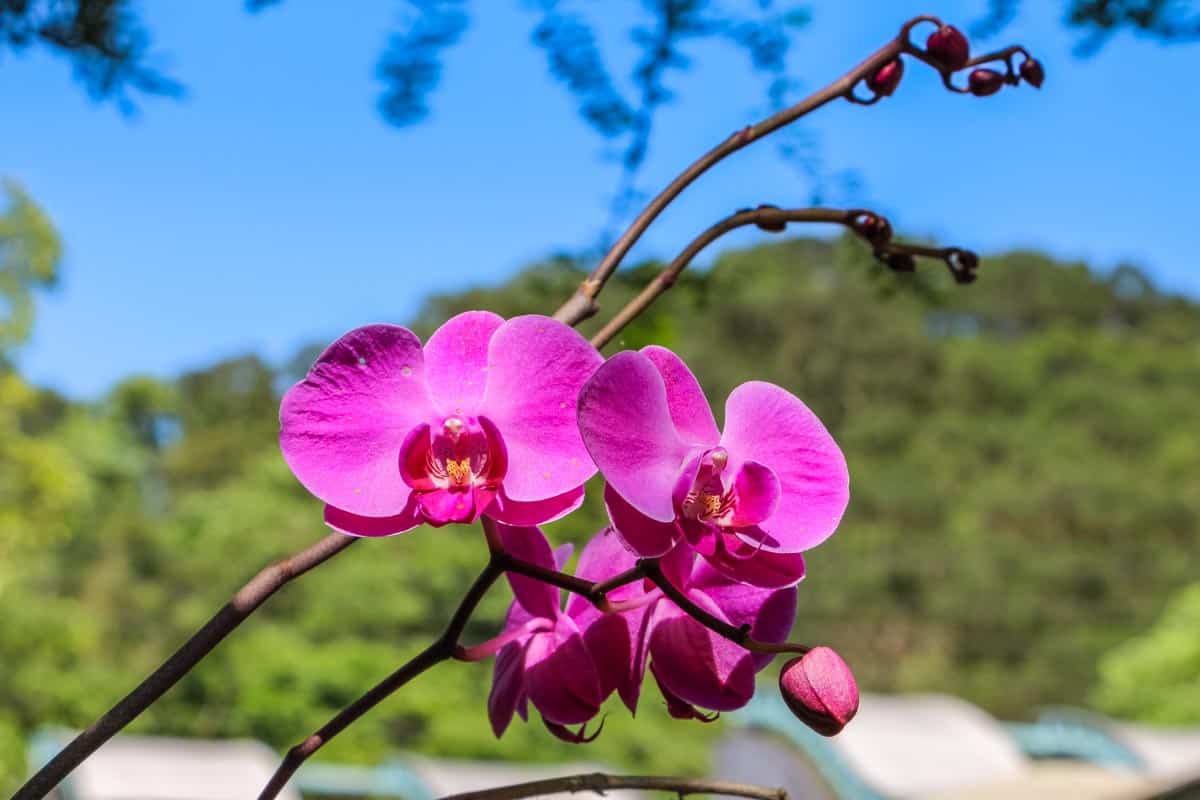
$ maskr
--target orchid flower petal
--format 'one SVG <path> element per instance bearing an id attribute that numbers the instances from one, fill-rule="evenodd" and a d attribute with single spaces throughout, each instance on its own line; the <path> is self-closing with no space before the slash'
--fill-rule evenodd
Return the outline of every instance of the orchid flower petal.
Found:
<path id="1" fill-rule="evenodd" d="M 766 589 L 784 588 L 796 585 L 804 577 L 806 567 L 803 555 L 799 553 L 776 553 L 748 545 L 732 536 L 726 535 L 719 540 L 719 545 L 713 553 L 704 556 L 706 562 L 730 580 Z M 749 550 L 749 554 L 740 554 L 736 548 Z"/>
<path id="2" fill-rule="evenodd" d="M 655 345 L 642 348 L 640 352 L 650 359 L 662 376 L 666 388 L 671 418 L 679 434 L 691 444 L 711 447 L 719 441 L 720 434 L 713 416 L 711 407 L 694 375 L 685 363 L 671 350 Z"/>
<path id="3" fill-rule="evenodd" d="M 677 475 L 690 447 L 679 435 L 671 418 L 664 381 L 654 363 L 642 353 L 627 351 L 615 355 L 602 365 L 584 387 L 579 399 L 579 428 L 589 452 L 611 487 L 637 511 L 659 522 L 672 522 L 675 517 L 672 495 Z"/>
<path id="4" fill-rule="evenodd" d="M 721 609 L 730 623 L 736 626 L 750 626 L 750 635 L 760 641 L 776 644 L 786 641 L 795 621 L 798 592 L 794 585 L 786 588 L 769 589 L 731 581 L 707 563 L 702 562 L 697 565 L 692 578 L 692 586 L 695 591 L 701 592 Z M 772 654 L 748 654 L 753 662 L 755 671 L 761 670 L 773 659 Z M 764 554 L 760 554 L 747 562 L 752 562 Z"/>
<path id="5" fill-rule="evenodd" d="M 483 395 L 487 380 L 488 347 L 493 334 L 504 322 L 502 317 L 487 311 L 469 311 L 457 315 L 448 320 L 431 335 L 424 348 L 425 372 L 431 398 L 443 415 L 473 415 Z"/>
<path id="6" fill-rule="evenodd" d="M 542 501 L 572 490 L 586 482 L 597 471 L 584 446 L 577 426 L 575 405 L 580 389 L 603 360 L 600 355 L 581 335 L 562 323 L 542 316 L 522 316 L 507 321 L 493 334 L 488 351 L 487 387 L 479 407 L 501 430 L 508 453 L 508 471 L 503 483 L 508 498 L 521 502 Z"/>
<path id="7" fill-rule="evenodd" d="M 526 648 L 525 661 L 526 683 L 529 699 L 546 720 L 564 725 L 581 724 L 591 719 L 597 714 L 603 698 L 599 676 L 580 632 L 568 616 L 560 616 L 553 631 L 537 634 L 531 638 Z"/>
<path id="8" fill-rule="evenodd" d="M 680 698 L 664 685 L 655 667 L 651 664 L 651 671 L 665 702 L 669 716 L 676 719 L 687 720 L 695 720 L 705 723 L 712 723 L 719 717 L 719 713 L 715 712 L 710 715 L 705 715 L 693 706 Z"/>
<path id="9" fill-rule="evenodd" d="M 388 517 L 366 517 L 354 514 L 331 505 L 325 505 L 324 518 L 327 525 L 338 532 L 359 537 L 378 537 L 391 536 L 408 531 L 422 524 L 423 520 L 415 499 L 410 498 L 410 502 L 400 514 Z"/>
<path id="10" fill-rule="evenodd" d="M 280 407 L 280 443 L 284 459 L 300 482 L 322 501 L 354 514 L 372 517 L 391 517 L 404 511 L 411 491 L 398 474 L 399 447 L 410 430 L 431 416 L 432 409 L 424 374 L 424 361 L 419 339 L 404 327 L 380 324 L 359 328 L 344 335 L 322 353 L 305 378 L 286 392 Z"/>
<path id="11" fill-rule="evenodd" d="M 585 488 L 581 486 L 559 495 L 544 500 L 532 502 L 520 502 L 509 498 L 502 487 L 499 493 L 488 510 L 488 516 L 512 526 L 528 526 L 545 524 L 561 519 L 581 506 L 585 496 Z"/>
<path id="12" fill-rule="evenodd" d="M 763 548 L 786 552 L 802 551 L 817 545 L 834 532 L 849 500 L 848 472 L 843 454 L 820 420 L 798 399 L 780 387 L 765 382 L 750 382 L 737 387 L 727 399 L 724 432 L 720 443 L 729 451 L 731 466 L 752 459 L 770 468 L 780 482 L 781 493 L 778 504 L 770 517 L 757 524 L 772 537 Z"/>
<path id="13" fill-rule="evenodd" d="M 631 550 L 643 557 L 659 557 L 671 549 L 679 537 L 679 532 L 674 522 L 660 522 L 644 515 L 623 499 L 610 485 L 605 485 L 604 500 L 611 521 L 616 531 Z"/>
<path id="14" fill-rule="evenodd" d="M 732 515 L 728 523 L 729 526 L 738 528 L 755 525 L 770 517 L 778 505 L 781 493 L 780 482 L 770 468 L 756 461 L 746 459 L 734 478 L 733 492 L 736 499 Z"/>
<path id="15" fill-rule="evenodd" d="M 511 556 L 547 569 L 556 569 L 554 554 L 542 531 L 535 527 L 515 527 L 497 523 L 496 528 L 505 551 Z M 508 571 L 506 576 L 514 595 L 516 605 L 520 606 L 530 615 L 554 619 L 559 615 L 560 599 L 558 589 L 541 581 Z"/>
<path id="16" fill-rule="evenodd" d="M 524 686 L 524 648 L 522 644 L 513 642 L 506 645 L 497 655 L 494 666 L 493 681 L 488 701 L 488 715 L 494 735 L 499 739 L 510 723 L 522 695 Z"/>

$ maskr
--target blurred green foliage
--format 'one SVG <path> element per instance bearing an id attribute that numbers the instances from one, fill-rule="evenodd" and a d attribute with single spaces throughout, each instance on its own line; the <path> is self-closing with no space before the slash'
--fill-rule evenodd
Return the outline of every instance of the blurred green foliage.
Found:
<path id="1" fill-rule="evenodd" d="M 1175 591 L 1195 577 L 1194 555 L 1200 545 L 1200 405 L 1200 306 L 1158 291 L 1132 267 L 1101 275 L 1030 252 L 988 258 L 977 285 L 955 288 L 935 270 L 907 276 L 881 272 L 855 242 L 794 240 L 726 254 L 709 270 L 691 272 L 611 349 L 660 342 L 691 362 L 717 408 L 733 386 L 752 377 L 776 381 L 800 395 L 828 424 L 846 451 L 852 474 L 852 506 L 839 533 L 812 554 L 800 601 L 796 637 L 839 647 L 869 690 L 955 692 L 1005 717 L 1019 717 L 1041 703 L 1095 702 L 1122 715 L 1200 722 L 1200 704 L 1179 702 L 1157 675 L 1196 689 L 1200 594 L 1183 594 L 1159 627 L 1143 635 Z M 247 355 L 168 381 L 130 377 L 97 403 L 76 403 L 27 384 L 10 365 L 0 370 L 0 765 L 0 791 L 22 773 L 23 738 L 40 725 L 85 726 L 175 648 L 260 567 L 323 536 L 319 505 L 296 484 L 279 458 L 276 441 L 278 392 L 312 360 L 312 348 L 279 368 Z M 445 528 L 362 543 L 281 592 L 134 726 L 137 731 L 199 736 L 253 736 L 285 749 L 435 636 L 485 557 L 480 535 L 471 528 Z M 370 763 L 402 748 L 440 755 L 525 759 L 584 758 L 636 769 L 699 773 L 719 726 L 670 721 L 651 686 L 636 721 L 614 706 L 600 740 L 582 750 L 557 742 L 537 725 L 516 724 L 500 742 L 492 737 L 484 714 L 490 667 L 453 663 L 427 674 L 333 741 L 322 757 Z M 484 306 L 506 315 L 550 311 L 582 277 L 570 262 L 536 264 L 504 285 L 431 298 L 414 325 L 424 335 L 455 311 Z M 20 225 L 5 216 L 0 254 L 23 253 L 7 244 L 32 235 L 44 254 L 59 252 L 43 216 L 27 207 Z M 602 524 L 595 485 L 582 512 L 550 528 L 552 540 L 581 542 Z M 603 299 L 610 313 L 657 268 L 646 264 L 618 273 Z M 495 632 L 508 600 L 501 590 L 488 598 L 467 633 L 476 642 Z M 27 287 L 53 280 L 28 257 L 5 255 L 5 279 Z"/>

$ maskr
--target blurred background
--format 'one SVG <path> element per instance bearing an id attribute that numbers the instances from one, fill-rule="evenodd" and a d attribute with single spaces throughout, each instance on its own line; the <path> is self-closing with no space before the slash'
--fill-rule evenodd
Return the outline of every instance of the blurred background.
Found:
<path id="1" fill-rule="evenodd" d="M 809 0 L 613 0 L 603 4 L 562 0 L 152 3 L 117 0 L 0 0 L 0 533 L 0 789 L 14 789 L 56 730 L 84 727 L 135 684 L 263 565 L 324 535 L 318 506 L 289 475 L 276 447 L 278 397 L 326 343 L 347 329 L 378 320 L 410 324 L 424 336 L 455 311 L 484 307 L 506 314 L 553 311 L 642 202 L 694 158 L 734 130 L 836 78 L 918 13 L 933 13 L 971 33 L 975 53 L 1020 41 L 1047 65 L 1046 87 L 1008 89 L 987 100 L 945 93 L 936 74 L 911 61 L 897 96 L 867 110 L 840 102 L 713 169 L 660 219 L 603 296 L 611 313 L 700 230 L 738 208 L 760 204 L 866 206 L 889 216 L 902 239 L 965 246 L 985 256 L 977 284 L 957 288 L 933 265 L 910 277 L 881 270 L 861 243 L 820 228 L 781 240 L 753 230 L 729 236 L 608 350 L 660 343 L 684 355 L 713 399 L 751 377 L 776 381 L 801 396 L 831 428 L 851 464 L 852 503 L 839 533 L 810 555 L 795 637 L 837 647 L 872 694 L 947 694 L 966 702 L 1028 758 L 1070 754 L 1036 746 L 1038 735 L 1072 726 L 1127 744 L 1112 724 L 1200 726 L 1200 283 L 1194 238 L 1200 4 L 1159 0 Z M 130 729 L 143 735 L 256 740 L 284 750 L 426 643 L 438 630 L 486 554 L 473 530 L 448 528 L 366 543 L 285 589 Z M 458 664 L 432 671 L 321 750 L 330 763 L 377 765 L 406 752 L 441 758 L 595 762 L 626 770 L 706 774 L 773 711 L 765 707 L 707 725 L 671 721 L 650 689 L 635 721 L 615 706 L 598 741 L 582 749 L 559 743 L 534 723 L 493 739 L 484 715 L 490 668 Z M 549 529 L 552 540 L 582 542 L 604 523 L 596 491 L 582 512 Z M 487 599 L 468 636 L 490 636 L 509 602 L 502 590 Z M 856 795 L 825 773 L 819 781 L 843 796 L 930 796 L 878 782 Z M 1180 757 L 1200 775 L 1200 742 Z M 1150 758 L 1127 745 L 1127 769 Z"/>

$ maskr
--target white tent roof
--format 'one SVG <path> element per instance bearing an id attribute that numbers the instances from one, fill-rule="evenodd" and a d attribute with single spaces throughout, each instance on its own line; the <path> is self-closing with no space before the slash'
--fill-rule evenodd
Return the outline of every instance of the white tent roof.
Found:
<path id="1" fill-rule="evenodd" d="M 252 741 L 213 741 L 131 736 L 119 736 L 104 745 L 78 768 L 68 780 L 70 800 L 240 800 L 256 796 L 270 778 L 279 763 L 279 756 L 263 744 Z M 291 789 L 286 789 L 278 796 L 284 800 L 300 800 L 299 795 Z"/>

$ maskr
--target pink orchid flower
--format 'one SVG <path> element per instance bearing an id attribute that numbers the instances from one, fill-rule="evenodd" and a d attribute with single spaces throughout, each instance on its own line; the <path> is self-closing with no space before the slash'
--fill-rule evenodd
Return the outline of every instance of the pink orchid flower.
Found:
<path id="1" fill-rule="evenodd" d="M 631 628 L 641 615 L 602 614 L 585 598 L 573 594 L 563 611 L 560 589 L 530 578 L 511 573 L 507 574 L 514 596 L 502 635 L 466 652 L 470 659 L 482 658 L 498 650 L 488 705 L 489 716 L 495 736 L 500 737 L 516 712 L 525 720 L 529 702 L 541 713 L 545 726 L 559 738 L 576 743 L 592 740 L 583 730 L 571 731 L 567 725 L 584 725 L 595 717 L 605 699 L 616 690 L 631 709 L 635 709 L 641 675 L 634 681 L 633 648 L 639 633 Z M 496 526 L 505 550 L 515 557 L 550 569 L 561 569 L 571 554 L 570 544 L 553 552 L 540 529 Z M 602 581 L 634 565 L 634 560 L 614 536 L 594 538 L 581 553 L 577 574 L 589 580 Z M 622 589 L 609 596 L 622 597 Z"/>
<path id="2" fill-rule="evenodd" d="M 423 348 L 414 333 L 398 325 L 375 324 L 351 331 L 326 348 L 304 379 L 288 391 L 281 404 L 281 448 L 286 462 L 303 485 L 326 504 L 326 523 L 341 532 L 362 536 L 384 536 L 406 531 L 424 522 L 435 526 L 475 521 L 482 513 L 513 524 L 532 525 L 561 517 L 582 503 L 584 483 L 596 472 L 578 433 L 574 410 L 578 391 L 602 360 L 597 351 L 570 327 L 543 316 L 523 316 L 506 321 L 491 312 L 475 311 L 459 314 L 439 327 Z"/>
<path id="3" fill-rule="evenodd" d="M 775 655 L 754 653 L 710 630 L 661 594 L 646 611 L 649 616 L 645 626 L 645 652 L 649 657 L 651 671 L 673 717 L 710 721 L 715 718 L 697 710 L 730 711 L 748 704 L 755 690 L 755 675 L 768 665 Z M 768 589 L 733 581 L 686 548 L 677 548 L 660 562 L 666 577 L 694 603 L 717 618 L 736 627 L 748 626 L 749 634 L 758 641 L 775 644 L 786 642 L 795 618 L 797 599 L 796 586 Z"/>
<path id="4" fill-rule="evenodd" d="M 615 528 L 634 551 L 645 557 L 662 556 L 683 541 L 728 577 L 754 585 L 776 588 L 795 584 L 805 574 L 802 553 L 833 534 L 849 501 L 848 474 L 844 456 L 822 423 L 799 399 L 778 386 L 763 382 L 743 383 L 726 400 L 724 431 L 719 431 L 706 398 L 690 369 L 673 352 L 653 345 L 642 350 L 621 352 L 604 363 L 584 386 L 579 399 L 579 424 L 583 441 L 606 480 L 605 501 Z"/>

